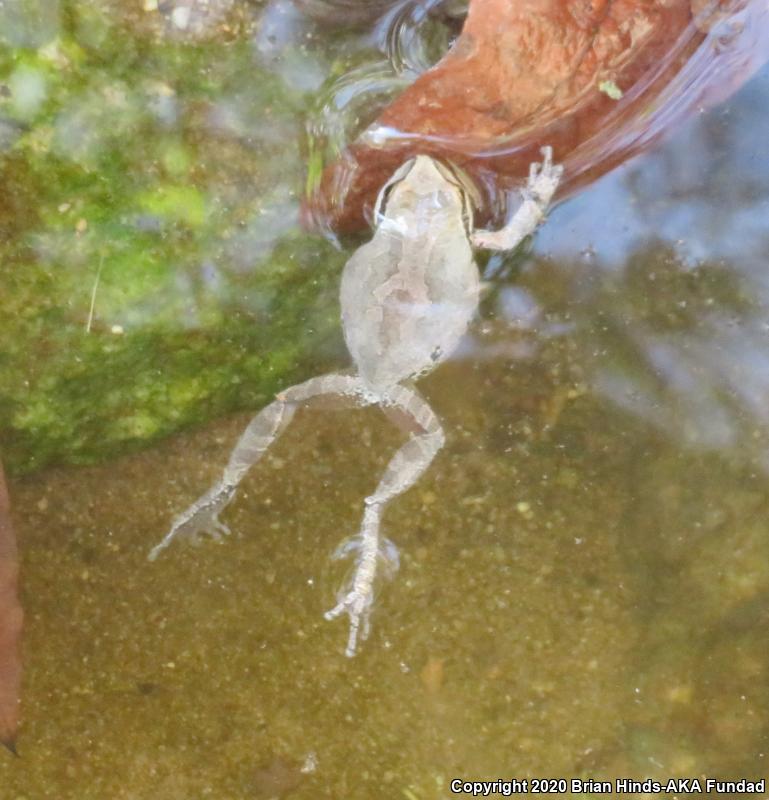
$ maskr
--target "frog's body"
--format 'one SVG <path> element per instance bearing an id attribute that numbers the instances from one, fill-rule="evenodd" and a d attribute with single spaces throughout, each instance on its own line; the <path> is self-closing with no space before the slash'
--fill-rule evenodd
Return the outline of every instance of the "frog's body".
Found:
<path id="1" fill-rule="evenodd" d="M 427 156 L 419 156 L 395 174 L 384 191 L 390 191 L 382 200 L 386 210 L 371 241 L 359 248 L 346 265 L 341 282 L 341 309 L 346 343 L 362 379 L 373 392 L 388 390 L 401 381 L 426 371 L 452 353 L 476 311 L 479 291 L 479 276 L 468 237 L 472 212 L 461 186 L 445 168 Z"/>
<path id="2" fill-rule="evenodd" d="M 356 552 L 356 569 L 337 606 L 326 614 L 328 620 L 347 612 L 351 622 L 346 655 L 353 656 L 361 623 L 366 638 L 378 561 L 397 566 L 396 549 L 378 533 L 385 504 L 414 484 L 442 446 L 445 437 L 436 415 L 409 382 L 452 354 L 477 309 L 480 278 L 473 258 L 472 245 L 509 250 L 534 230 L 542 218 L 558 184 L 563 168 L 552 164 L 550 148 L 543 148 L 544 162 L 533 164 L 520 208 L 505 228 L 496 232 L 472 231 L 472 208 L 468 192 L 446 167 L 427 156 L 418 156 L 399 168 L 381 191 L 377 205 L 377 226 L 372 240 L 358 249 L 346 265 L 342 278 L 341 303 L 345 339 L 358 371 L 356 375 L 333 374 L 314 378 L 279 393 L 276 400 L 255 416 L 234 448 L 221 480 L 174 521 L 171 530 L 149 555 L 152 560 L 178 535 L 195 539 L 204 531 L 216 538 L 229 530 L 217 519 L 247 470 L 258 460 L 289 423 L 296 409 L 318 397 L 332 396 L 357 406 L 378 405 L 411 434 L 409 440 L 395 453 L 374 493 L 366 498 L 361 531 L 339 550 L 339 555 Z"/>

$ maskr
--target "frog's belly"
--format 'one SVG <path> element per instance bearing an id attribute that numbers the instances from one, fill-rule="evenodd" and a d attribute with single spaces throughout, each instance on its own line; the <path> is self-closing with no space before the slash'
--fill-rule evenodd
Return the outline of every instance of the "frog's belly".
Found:
<path id="1" fill-rule="evenodd" d="M 419 278 L 408 272 L 401 274 L 391 260 L 381 259 L 382 255 L 368 245 L 359 249 L 344 269 L 341 291 L 342 317 L 347 345 L 362 377 L 372 388 L 385 389 L 404 379 L 429 370 L 452 353 L 465 332 L 478 304 L 479 278 L 469 245 L 464 239 L 457 241 L 451 259 L 443 259 L 440 266 L 424 270 Z"/>

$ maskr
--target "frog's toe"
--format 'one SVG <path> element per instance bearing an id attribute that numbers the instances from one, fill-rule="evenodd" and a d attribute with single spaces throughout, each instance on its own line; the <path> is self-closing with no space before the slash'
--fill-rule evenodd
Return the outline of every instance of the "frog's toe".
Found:
<path id="1" fill-rule="evenodd" d="M 175 538 L 183 539 L 193 546 L 198 547 L 202 542 L 202 535 L 207 533 L 207 525 L 209 521 L 200 518 L 201 514 L 196 514 L 189 517 L 181 517 L 174 521 L 170 530 L 161 544 L 155 550 L 163 549 L 166 546 Z"/>
<path id="2" fill-rule="evenodd" d="M 354 588 L 345 594 L 335 607 L 324 614 L 325 619 L 330 621 L 338 617 L 345 612 L 349 618 L 350 625 L 347 645 L 345 651 L 346 657 L 353 657 L 356 652 L 359 635 L 361 640 L 367 639 L 370 631 L 370 616 L 373 597 L 371 591 L 360 591 Z"/>
<path id="3" fill-rule="evenodd" d="M 216 541 L 221 541 L 224 536 L 229 536 L 231 533 L 229 526 L 219 520 L 217 515 L 213 515 L 208 526 L 205 528 L 205 532 L 213 539 Z"/>
<path id="4" fill-rule="evenodd" d="M 361 547 L 361 535 L 356 535 L 346 539 L 335 549 L 331 555 L 332 560 L 341 560 L 352 554 L 356 554 L 356 559 Z"/>
<path id="5" fill-rule="evenodd" d="M 541 148 L 544 158 L 542 164 L 532 164 L 537 169 L 531 169 L 528 184 L 524 193 L 543 208 L 549 204 L 561 179 L 563 172 L 563 165 L 552 163 L 552 147 Z"/>
<path id="6" fill-rule="evenodd" d="M 552 159 L 553 155 L 552 147 L 541 148 L 544 158 L 540 175 L 550 180 L 560 180 L 564 169 L 562 164 L 555 164 Z"/>

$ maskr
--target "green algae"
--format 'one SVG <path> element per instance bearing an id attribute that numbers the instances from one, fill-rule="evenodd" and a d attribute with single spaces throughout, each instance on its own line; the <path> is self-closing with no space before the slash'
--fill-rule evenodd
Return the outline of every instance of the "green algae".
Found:
<path id="1" fill-rule="evenodd" d="M 156 307 L 158 320 L 149 325 L 110 327 L 98 322 L 87 330 L 89 296 L 84 286 L 77 304 L 55 299 L 62 287 L 50 273 L 35 272 L 34 265 L 13 266 L 14 275 L 4 275 L 10 294 L 24 308 L 6 308 L 7 322 L 0 335 L 1 364 L 4 380 L 0 396 L 3 453 L 13 471 L 27 471 L 53 461 L 89 462 L 234 408 L 258 407 L 281 385 L 301 374 L 307 354 L 318 350 L 338 333 L 338 310 L 333 292 L 339 264 L 324 248 L 309 248 L 303 260 L 296 245 L 273 255 L 269 270 L 241 288 L 272 299 L 261 313 L 223 302 L 206 310 L 206 321 L 181 330 L 167 317 L 184 311 L 168 292 L 160 292 L 160 269 L 153 274 L 143 273 L 144 264 L 135 265 L 133 280 L 110 280 L 107 266 L 97 296 L 109 319 L 122 320 L 132 304 L 150 302 Z M 27 303 L 24 288 L 36 294 Z M 13 280 L 21 271 L 21 287 Z"/>
<path id="2" fill-rule="evenodd" d="M 298 121 L 304 95 L 253 63 L 248 36 L 228 41 L 178 41 L 141 26 L 135 7 L 113 15 L 107 6 L 71 2 L 60 9 L 55 35 L 29 39 L 40 9 L 33 5 L 0 35 L 0 115 L 10 138 L 0 157 L 0 180 L 6 190 L 0 204 L 0 370 L 0 439 L 10 472 L 26 472 L 52 462 L 84 463 L 130 448 L 225 411 L 254 406 L 302 373 L 304 364 L 338 338 L 338 314 L 334 288 L 342 260 L 330 245 L 296 231 L 296 201 L 291 187 L 300 187 L 303 175 Z M 237 119 L 218 128 L 211 118 L 229 111 Z"/>

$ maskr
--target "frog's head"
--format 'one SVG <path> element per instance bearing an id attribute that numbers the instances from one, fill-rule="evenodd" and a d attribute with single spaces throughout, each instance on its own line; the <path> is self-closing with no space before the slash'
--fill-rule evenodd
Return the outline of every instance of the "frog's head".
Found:
<path id="1" fill-rule="evenodd" d="M 386 217 L 394 217 L 415 212 L 417 208 L 433 208 L 462 219 L 467 232 L 472 232 L 474 188 L 467 180 L 462 181 L 454 170 L 448 166 L 427 155 L 418 155 L 402 165 L 392 176 L 380 191 L 375 208 L 375 220 L 377 225 Z"/>

